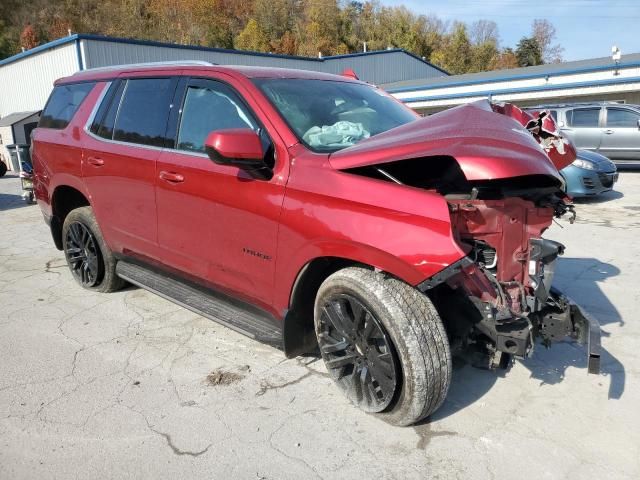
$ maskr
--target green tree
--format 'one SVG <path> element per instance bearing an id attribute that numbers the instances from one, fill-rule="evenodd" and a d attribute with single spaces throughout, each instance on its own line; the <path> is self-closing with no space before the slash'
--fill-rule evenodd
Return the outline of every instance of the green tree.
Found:
<path id="1" fill-rule="evenodd" d="M 524 67 L 539 65 L 543 63 L 541 50 L 537 40 L 534 38 L 523 37 L 519 42 L 516 49 L 515 54 L 517 58 L 519 66 Z"/>
<path id="2" fill-rule="evenodd" d="M 456 22 L 452 33 L 445 40 L 440 48 L 432 55 L 431 60 L 452 74 L 460 74 L 468 72 L 472 63 L 472 47 L 467 34 L 467 29 L 465 23 Z"/>
<path id="3" fill-rule="evenodd" d="M 247 50 L 261 52 L 268 52 L 270 47 L 267 35 L 265 33 L 258 24 L 258 22 L 252 17 L 248 22 L 244 30 L 237 36 L 235 43 L 235 47 L 242 50 Z"/>

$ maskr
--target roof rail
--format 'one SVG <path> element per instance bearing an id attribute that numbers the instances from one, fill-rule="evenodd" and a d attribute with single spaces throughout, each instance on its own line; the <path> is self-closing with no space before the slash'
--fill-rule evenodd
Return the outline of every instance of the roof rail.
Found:
<path id="1" fill-rule="evenodd" d="M 525 109 L 546 108 L 559 108 L 579 106 L 598 105 L 629 105 L 624 101 L 592 101 L 590 102 L 575 102 L 553 103 L 548 103 L 531 106 L 524 107 Z"/>
<path id="2" fill-rule="evenodd" d="M 182 60 L 180 61 L 170 61 L 150 62 L 130 64 L 113 65 L 86 69 L 76 72 L 75 74 L 86 72 L 93 72 L 110 71 L 123 69 L 142 68 L 150 68 L 168 66 L 215 66 L 216 64 L 211 62 L 198 60 Z"/>

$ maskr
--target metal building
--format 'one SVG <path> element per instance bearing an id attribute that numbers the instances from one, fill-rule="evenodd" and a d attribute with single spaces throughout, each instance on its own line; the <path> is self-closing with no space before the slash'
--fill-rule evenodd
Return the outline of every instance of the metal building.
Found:
<path id="1" fill-rule="evenodd" d="M 301 57 L 180 45 L 156 42 L 133 40 L 93 35 L 75 34 L 43 45 L 0 61 L 0 118 L 16 112 L 42 109 L 56 79 L 84 69 L 114 65 L 161 61 L 190 60 L 203 60 L 218 64 L 261 66 L 304 69 L 330 73 L 340 73 L 346 68 L 352 68 L 362 80 L 378 84 L 418 79 L 422 80 L 449 75 L 445 71 L 403 50 L 399 49 L 316 58 Z"/>
<path id="2" fill-rule="evenodd" d="M 611 101 L 635 104 L 640 104 L 640 53 L 624 55 L 617 64 L 611 57 L 607 57 L 513 69 L 451 76 L 443 78 L 431 78 L 384 83 L 379 85 L 411 107 L 425 113 L 431 113 L 457 105 L 489 97 L 495 101 L 508 101 L 523 106 L 550 103 L 567 103 L 597 101 Z"/>

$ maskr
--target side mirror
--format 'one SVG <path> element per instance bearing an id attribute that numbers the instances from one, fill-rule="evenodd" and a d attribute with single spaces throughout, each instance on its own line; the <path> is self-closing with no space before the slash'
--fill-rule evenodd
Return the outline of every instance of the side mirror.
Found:
<path id="1" fill-rule="evenodd" d="M 204 144 L 206 152 L 212 161 L 218 164 L 225 165 L 233 165 L 245 171 L 254 178 L 265 180 L 271 179 L 273 172 L 265 162 L 265 154 L 259 134 L 248 128 L 239 128 L 237 129 L 224 129 L 211 132 L 207 137 Z"/>

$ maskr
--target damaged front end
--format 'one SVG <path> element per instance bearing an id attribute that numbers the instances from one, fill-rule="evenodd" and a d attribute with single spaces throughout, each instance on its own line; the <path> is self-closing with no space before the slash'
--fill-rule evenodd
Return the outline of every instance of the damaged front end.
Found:
<path id="1" fill-rule="evenodd" d="M 588 362 L 590 374 L 599 372 L 599 327 L 596 321 L 585 313 L 568 298 L 552 287 L 556 260 L 564 251 L 564 245 L 541 237 L 554 218 L 567 212 L 569 206 L 559 197 L 550 197 L 535 201 L 530 198 L 508 196 L 500 199 L 448 199 L 454 234 L 467 255 L 435 276 L 421 283 L 418 288 L 424 292 L 429 291 L 435 302 L 446 315 L 457 345 L 465 347 L 472 343 L 479 345 L 491 356 L 491 365 L 504 365 L 510 356 L 524 357 L 530 354 L 538 337 L 545 346 L 569 336 L 588 344 Z M 555 199 L 556 205 L 550 204 L 550 199 Z"/>
<path id="2" fill-rule="evenodd" d="M 537 338 L 546 345 L 569 336 L 588 345 L 588 372 L 599 372 L 600 329 L 597 321 L 582 311 L 578 306 L 552 286 L 556 260 L 564 251 L 564 245 L 541 237 L 556 217 L 568 216 L 571 223 L 576 216 L 571 201 L 564 192 L 564 182 L 558 170 L 575 160 L 575 147 L 561 136 L 548 112 L 541 112 L 533 116 L 512 105 L 482 101 L 448 110 L 378 135 L 332 155 L 331 164 L 336 168 L 351 173 L 437 193 L 445 199 L 449 208 L 453 237 L 466 256 L 419 284 L 418 288 L 432 298 L 447 324 L 453 349 L 463 349 L 472 344 L 481 346 L 494 366 L 507 364 L 512 356 L 524 357 L 530 354 Z"/>

